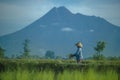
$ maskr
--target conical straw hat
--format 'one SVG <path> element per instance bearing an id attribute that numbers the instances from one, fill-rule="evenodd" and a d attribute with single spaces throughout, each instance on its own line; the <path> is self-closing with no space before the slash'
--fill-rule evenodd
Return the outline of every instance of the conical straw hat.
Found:
<path id="1" fill-rule="evenodd" d="M 81 42 L 79 42 L 75 44 L 77 45 L 75 46 L 82 48 L 83 46 Z"/>

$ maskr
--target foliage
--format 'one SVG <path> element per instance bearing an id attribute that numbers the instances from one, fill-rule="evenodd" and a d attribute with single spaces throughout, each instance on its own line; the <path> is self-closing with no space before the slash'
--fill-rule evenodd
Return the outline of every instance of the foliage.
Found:
<path id="1" fill-rule="evenodd" d="M 100 60 L 102 61 L 97 61 L 91 60 L 85 61 L 84 60 L 82 64 L 78 64 L 74 62 L 76 61 L 66 60 L 62 60 L 44 59 L 1 59 L 0 62 L 0 80 L 118 80 L 119 75 L 120 71 L 118 70 L 120 66 L 120 61 L 106 61 Z"/>
<path id="2" fill-rule="evenodd" d="M 120 57 L 118 56 L 110 56 L 106 58 L 109 60 L 120 60 Z"/>
<path id="3" fill-rule="evenodd" d="M 94 48 L 96 52 L 95 56 L 94 54 L 93 57 L 93 58 L 97 60 L 101 60 L 104 59 L 104 55 L 102 54 L 100 54 L 104 49 L 106 45 L 104 44 L 107 44 L 103 41 L 99 41 L 99 43 L 98 41 L 96 47 L 94 47 Z"/>
<path id="4" fill-rule="evenodd" d="M 47 51 L 46 52 L 45 57 L 49 59 L 50 58 L 51 59 L 55 58 L 55 53 L 53 51 L 49 50 Z"/>
<path id="5" fill-rule="evenodd" d="M 68 55 L 70 59 L 74 57 L 76 55 L 72 54 L 70 54 Z"/>
<path id="6" fill-rule="evenodd" d="M 118 80 L 118 75 L 114 70 L 110 70 L 110 73 L 109 70 L 101 73 L 98 72 L 100 71 L 96 71 L 92 68 L 90 69 L 89 70 L 85 72 L 83 71 L 75 70 L 71 72 L 71 71 L 66 70 L 62 73 L 59 73 L 57 77 L 57 80 L 109 80 L 107 79 L 112 80 L 114 80 L 112 79 Z M 110 76 L 113 76 L 111 79 Z M 107 73 L 109 74 L 106 74 Z"/>
<path id="7" fill-rule="evenodd" d="M 56 71 L 62 71 L 67 69 L 68 70 L 79 70 L 83 69 L 81 70 L 86 70 L 92 67 L 92 68 L 96 68 L 96 69 L 98 68 L 100 70 L 104 70 L 112 68 L 115 69 L 113 68 L 118 69 L 120 66 L 120 60 L 116 61 L 109 61 L 105 60 L 107 61 L 100 60 L 102 61 L 88 60 L 82 61 L 82 63 L 81 64 L 77 64 L 75 60 L 74 61 L 72 60 L 61 60 L 45 59 L 1 59 L 0 62 L 0 71 L 5 71 L 10 69 L 11 70 L 16 70 L 20 68 L 24 69 L 33 70 L 33 69 L 39 71 L 43 70 L 48 69 Z"/>
<path id="8" fill-rule="evenodd" d="M 11 71 L 9 70 L 1 73 L 0 78 L 0 80 L 53 80 L 54 76 L 54 73 L 51 71 L 44 71 L 38 72 L 40 71 L 33 71 L 35 70 L 31 71 L 30 71 L 26 69 L 22 70 L 23 69 L 17 69 L 19 70 Z"/>
<path id="9" fill-rule="evenodd" d="M 71 71 L 69 70 L 65 70 L 61 73 L 50 70 L 39 71 L 35 71 L 35 70 L 30 71 L 27 69 L 23 69 L 13 70 L 15 71 L 8 70 L 4 72 L 3 71 L 0 75 L 0 80 L 118 80 L 118 75 L 116 71 L 114 70 L 98 71 L 94 70 L 96 69 L 91 68 L 86 71 L 75 70 Z"/>
<path id="10" fill-rule="evenodd" d="M 56 59 L 62 59 L 62 56 L 56 56 Z"/>
<path id="11" fill-rule="evenodd" d="M 29 40 L 26 39 L 23 44 L 25 46 L 23 47 L 24 51 L 22 57 L 23 58 L 28 58 L 30 56 L 29 52 L 30 54 L 29 44 Z"/>

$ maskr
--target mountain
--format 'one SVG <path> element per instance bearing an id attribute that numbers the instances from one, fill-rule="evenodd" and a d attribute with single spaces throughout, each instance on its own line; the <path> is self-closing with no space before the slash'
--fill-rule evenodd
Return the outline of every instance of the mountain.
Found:
<path id="1" fill-rule="evenodd" d="M 50 11 L 40 18 L 31 24 L 27 26 L 21 30 L 14 33 L 3 36 L 0 37 L 0 46 L 1 46 L 6 49 L 6 54 L 9 56 L 14 55 L 12 54 L 20 55 L 23 50 L 23 43 L 25 39 L 29 39 L 30 41 L 29 47 L 30 47 L 32 56 L 33 55 L 38 55 L 42 56 L 45 54 L 46 50 L 50 50 L 54 51 L 56 55 L 60 55 L 64 56 L 69 54 L 70 53 L 75 53 L 76 49 L 75 44 L 76 42 L 81 41 L 83 44 L 83 56 L 85 57 L 92 56 L 94 52 L 95 54 L 94 47 L 95 47 L 97 42 L 102 40 L 106 42 L 106 47 L 103 53 L 104 54 L 107 56 L 120 56 L 120 46 L 119 48 L 120 42 L 120 27 L 112 24 L 100 17 L 93 16 L 89 16 L 78 13 L 74 14 L 64 7 L 55 7 L 50 10 Z"/>

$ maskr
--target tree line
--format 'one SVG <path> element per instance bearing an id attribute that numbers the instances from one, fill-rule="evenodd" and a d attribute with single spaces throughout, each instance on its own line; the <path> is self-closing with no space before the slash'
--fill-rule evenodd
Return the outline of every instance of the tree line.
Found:
<path id="1" fill-rule="evenodd" d="M 35 58 L 41 58 L 39 57 L 36 55 L 37 56 L 33 55 L 34 56 L 30 55 L 30 53 L 31 51 L 29 46 L 30 42 L 30 40 L 26 39 L 25 41 L 24 39 L 23 46 L 23 51 L 21 55 L 17 56 L 16 57 L 16 58 L 21 59 Z M 55 58 L 55 54 L 54 51 L 48 50 L 47 50 L 45 54 L 45 57 L 44 58 L 50 59 Z M 5 55 L 5 49 L 3 49 L 0 45 L 0 59 L 3 58 L 7 58 Z M 12 58 L 15 58 L 14 54 L 13 56 L 12 54 Z"/>
<path id="2" fill-rule="evenodd" d="M 113 60 L 120 60 L 120 57 L 113 56 L 105 57 L 102 53 L 104 50 L 106 46 L 106 42 L 102 41 L 98 41 L 95 47 L 94 46 L 95 53 L 93 55 L 92 59 L 97 60 L 102 60 L 106 59 Z M 31 51 L 30 50 L 29 43 L 30 45 L 30 40 L 26 39 L 25 41 L 24 39 L 23 46 L 23 50 L 22 54 L 16 57 L 17 58 L 21 59 L 25 58 L 23 59 L 32 58 L 41 58 L 37 56 L 31 56 L 30 53 Z M 55 56 L 55 52 L 53 51 L 49 50 L 47 51 L 46 52 L 44 58 L 49 59 L 62 58 L 61 56 Z M 0 59 L 3 58 L 5 58 L 5 48 L 4 50 L 1 46 L 0 49 Z M 15 56 L 11 57 L 14 58 L 14 57 Z"/>

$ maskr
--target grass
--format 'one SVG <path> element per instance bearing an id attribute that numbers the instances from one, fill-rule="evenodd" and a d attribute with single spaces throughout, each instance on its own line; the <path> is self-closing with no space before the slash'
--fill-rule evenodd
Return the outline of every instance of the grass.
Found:
<path id="1" fill-rule="evenodd" d="M 8 59 L 2 59 L 4 60 L 0 60 L 0 80 L 119 80 L 118 78 L 120 74 L 120 70 L 119 72 L 120 66 L 120 61 L 89 61 L 85 61 L 81 64 L 78 64 L 73 61 L 67 60 L 43 60 L 25 59 L 12 59 L 6 60 Z"/>
<path id="2" fill-rule="evenodd" d="M 58 80 L 118 80 L 118 74 L 114 71 L 113 70 L 105 72 L 100 73 L 93 70 L 94 69 L 90 69 L 86 72 L 75 71 L 71 72 L 67 71 L 63 72 L 63 74 L 59 74 L 58 76 Z"/>
<path id="3" fill-rule="evenodd" d="M 65 70 L 61 73 L 55 73 L 55 72 L 51 70 L 37 71 L 30 71 L 26 69 L 27 70 L 18 69 L 20 70 L 15 70 L 13 71 L 9 70 L 1 73 L 0 76 L 0 80 L 118 80 L 118 75 L 116 71 L 112 70 L 108 70 L 104 72 L 100 72 L 96 71 L 93 69 L 89 69 L 89 70 L 85 72 L 86 71 L 81 71 L 77 70 L 73 71 Z"/>
<path id="4" fill-rule="evenodd" d="M 0 75 L 0 80 L 53 80 L 54 76 L 54 73 L 51 71 L 45 71 L 39 72 L 33 71 L 31 72 L 27 70 L 19 70 L 15 71 L 10 71 L 2 72 Z"/>

